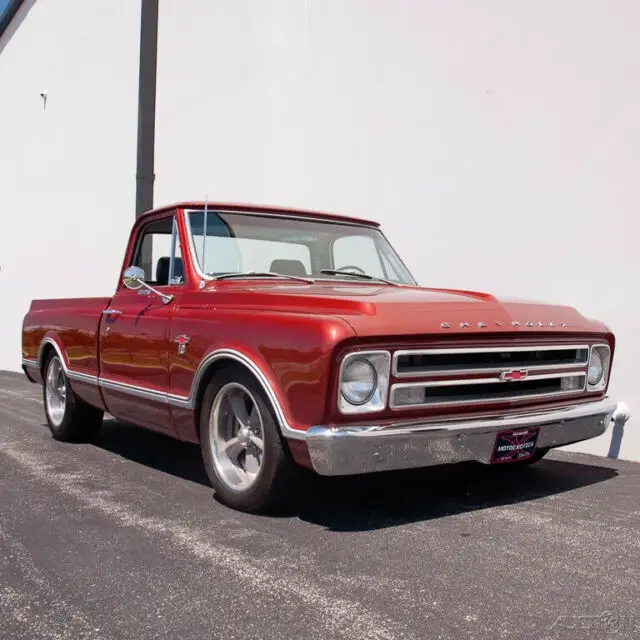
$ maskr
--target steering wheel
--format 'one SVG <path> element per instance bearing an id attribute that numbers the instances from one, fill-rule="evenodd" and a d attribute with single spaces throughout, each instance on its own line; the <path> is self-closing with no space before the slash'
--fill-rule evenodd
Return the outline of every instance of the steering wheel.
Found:
<path id="1" fill-rule="evenodd" d="M 366 273 L 363 269 L 358 266 L 354 265 L 346 265 L 337 270 L 342 271 L 353 271 L 361 274 L 366 275 Z"/>

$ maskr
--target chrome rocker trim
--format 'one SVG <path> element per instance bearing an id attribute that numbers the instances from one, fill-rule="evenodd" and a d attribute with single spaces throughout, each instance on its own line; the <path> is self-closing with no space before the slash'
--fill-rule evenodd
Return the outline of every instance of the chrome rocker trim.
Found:
<path id="1" fill-rule="evenodd" d="M 406 422 L 383 426 L 375 425 L 313 426 L 305 434 L 313 470 L 322 475 L 345 475 L 397 469 L 403 469 L 474 460 L 489 464 L 497 432 L 514 428 L 539 426 L 538 448 L 556 447 L 602 435 L 610 423 L 618 405 L 610 397 L 599 401 L 577 404 L 562 408 L 478 419 L 432 422 Z"/>
<path id="2" fill-rule="evenodd" d="M 45 347 L 52 346 L 60 359 L 65 373 L 70 381 L 81 382 L 148 400 L 191 411 L 195 409 L 197 391 L 207 368 L 215 362 L 222 359 L 234 360 L 249 369 L 257 379 L 270 401 L 278 419 L 282 434 L 285 438 L 300 440 L 305 440 L 305 432 L 294 428 L 287 422 L 284 412 L 270 383 L 258 365 L 245 355 L 233 349 L 220 349 L 211 353 L 202 360 L 194 376 L 191 387 L 189 396 L 182 396 L 116 381 L 111 379 L 78 372 L 70 369 L 57 343 L 50 338 L 46 338 L 42 341 L 37 361 L 23 358 L 22 364 L 26 374 L 28 369 L 40 370 L 42 365 L 42 358 Z M 28 376 L 31 381 L 33 376 Z"/>

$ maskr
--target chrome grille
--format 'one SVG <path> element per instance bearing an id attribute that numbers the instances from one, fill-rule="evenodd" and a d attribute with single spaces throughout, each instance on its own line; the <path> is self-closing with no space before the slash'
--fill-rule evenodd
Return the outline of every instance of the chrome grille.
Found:
<path id="1" fill-rule="evenodd" d="M 408 377 L 425 379 L 420 381 L 399 382 L 391 386 L 390 406 L 396 410 L 415 407 L 450 406 L 561 397 L 584 392 L 586 388 L 590 346 L 586 345 L 558 345 L 554 346 L 525 346 L 511 347 L 499 346 L 486 348 L 405 350 L 397 351 L 393 359 L 393 375 L 397 378 Z"/>
<path id="2" fill-rule="evenodd" d="M 446 374 L 459 374 L 486 373 L 492 371 L 500 371 L 505 368 L 523 368 L 529 370 L 551 368 L 565 368 L 586 366 L 589 358 L 589 345 L 568 346 L 515 347 L 501 347 L 458 349 L 406 350 L 396 352 L 394 356 L 394 376 L 399 377 L 409 376 L 413 377 Z"/>

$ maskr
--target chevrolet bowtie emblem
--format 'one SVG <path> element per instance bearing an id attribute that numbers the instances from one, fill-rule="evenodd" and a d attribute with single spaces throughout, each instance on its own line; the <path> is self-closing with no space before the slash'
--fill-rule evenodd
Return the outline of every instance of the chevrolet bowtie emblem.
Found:
<path id="1" fill-rule="evenodd" d="M 500 376 L 500 380 L 506 382 L 510 382 L 523 380 L 527 378 L 528 374 L 528 370 L 510 370 L 501 372 Z"/>

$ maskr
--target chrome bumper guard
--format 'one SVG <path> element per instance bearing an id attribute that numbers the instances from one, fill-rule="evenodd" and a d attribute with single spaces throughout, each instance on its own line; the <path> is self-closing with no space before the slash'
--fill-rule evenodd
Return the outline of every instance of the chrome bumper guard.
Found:
<path id="1" fill-rule="evenodd" d="M 305 434 L 313 469 L 321 475 L 344 475 L 420 467 L 473 460 L 489 464 L 492 455 L 497 432 L 514 428 L 540 427 L 537 448 L 556 447 L 596 437 L 603 434 L 613 418 L 618 404 L 609 398 L 599 401 L 548 410 L 477 419 L 433 422 L 406 422 L 383 426 L 349 425 L 331 427 L 313 426 Z"/>

